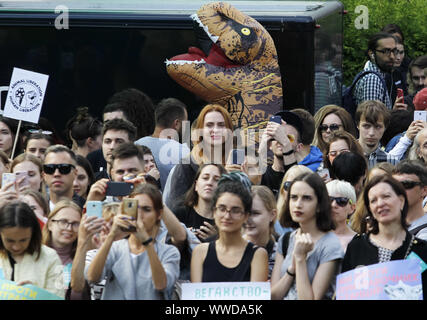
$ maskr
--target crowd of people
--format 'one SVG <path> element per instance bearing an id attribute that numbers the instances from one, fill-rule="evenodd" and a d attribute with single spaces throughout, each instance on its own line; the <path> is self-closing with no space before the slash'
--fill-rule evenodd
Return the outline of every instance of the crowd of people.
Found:
<path id="1" fill-rule="evenodd" d="M 17 121 L 0 116 L 0 175 L 14 174 L 14 181 L 2 179 L 0 194 L 0 279 L 15 281 L 19 285 L 32 284 L 63 298 L 72 300 L 123 299 L 181 299 L 182 284 L 188 282 L 271 282 L 271 299 L 335 299 L 337 274 L 363 266 L 403 259 L 413 252 L 427 263 L 427 124 L 425 120 L 413 120 L 415 111 L 427 109 L 427 55 L 411 59 L 405 56 L 403 34 L 397 26 L 392 25 L 372 36 L 368 44 L 366 70 L 375 70 L 356 83 L 354 94 L 358 107 L 353 116 L 339 105 L 323 105 L 313 115 L 301 107 L 276 113 L 280 123 L 270 120 L 260 134 L 258 144 L 237 144 L 230 114 L 225 107 L 217 104 L 206 104 L 190 127 L 186 105 L 177 99 L 168 97 L 155 105 L 147 95 L 136 89 L 127 89 L 115 94 L 104 108 L 101 121 L 91 115 L 89 108 L 79 108 L 77 114 L 67 123 L 64 140 L 43 120 L 36 126 L 24 126 L 17 136 Z M 112 193 L 114 183 L 131 186 L 125 194 Z M 88 204 L 101 203 L 101 215 L 92 215 Z M 427 290 L 427 271 L 422 273 L 422 288 Z M 127 204 L 136 204 L 134 216 L 127 211 Z M 191 131 L 191 140 L 184 139 L 184 130 Z M 397 88 L 403 89 L 404 97 L 398 96 Z"/>

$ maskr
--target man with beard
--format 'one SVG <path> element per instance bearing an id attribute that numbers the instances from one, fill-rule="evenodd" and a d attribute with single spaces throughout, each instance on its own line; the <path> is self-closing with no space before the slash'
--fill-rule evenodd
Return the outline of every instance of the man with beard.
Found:
<path id="1" fill-rule="evenodd" d="M 427 54 L 422 56 L 418 57 L 411 62 L 408 69 L 408 74 L 409 94 L 404 98 L 406 103 L 408 104 L 408 110 L 413 111 L 415 107 L 413 102 L 414 98 L 418 92 L 427 87 L 426 82 L 427 79 L 425 75 L 425 71 L 427 70 Z"/>
<path id="2" fill-rule="evenodd" d="M 369 41 L 367 53 L 369 59 L 364 68 L 364 71 L 373 71 L 379 74 L 385 82 L 385 75 L 392 72 L 398 49 L 397 48 L 395 36 L 388 33 L 380 32 L 373 35 Z M 396 108 L 397 109 L 406 109 L 408 106 L 402 103 L 402 97 L 397 99 L 394 103 L 391 99 L 390 93 L 388 89 L 384 87 L 383 82 L 379 77 L 379 76 L 373 73 L 369 73 L 361 78 L 356 84 L 354 94 L 358 106 L 362 101 L 373 100 L 377 100 L 383 102 L 388 109 Z"/>
<path id="3" fill-rule="evenodd" d="M 358 105 L 355 115 L 356 124 L 359 131 L 359 138 L 358 140 L 368 161 L 368 169 L 372 168 L 379 162 L 388 162 L 394 165 L 399 161 L 396 158 L 382 150 L 380 142 L 386 128 L 390 121 L 390 112 L 382 102 L 378 101 L 365 101 Z"/>
<path id="4" fill-rule="evenodd" d="M 148 147 L 151 151 L 157 166 L 160 173 L 160 182 L 163 191 L 169 173 L 175 164 L 178 164 L 182 158 L 186 157 L 190 151 L 187 145 L 179 142 L 182 135 L 182 125 L 184 121 L 187 121 L 188 116 L 185 104 L 174 98 L 169 98 L 161 100 L 155 109 L 155 121 L 156 123 L 154 131 L 152 135 L 143 137 L 134 143 Z"/>

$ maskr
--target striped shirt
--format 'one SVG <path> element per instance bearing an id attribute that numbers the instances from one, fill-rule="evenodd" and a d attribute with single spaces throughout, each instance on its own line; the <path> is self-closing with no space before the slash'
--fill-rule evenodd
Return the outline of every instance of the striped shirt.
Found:
<path id="1" fill-rule="evenodd" d="M 376 150 L 366 156 L 368 160 L 368 169 L 370 169 L 380 162 L 388 162 L 394 165 L 396 165 L 399 161 L 397 158 L 390 154 L 382 150 L 380 144 L 379 144 Z"/>
<path id="2" fill-rule="evenodd" d="M 356 100 L 356 104 L 359 105 L 361 102 L 369 100 L 378 100 L 384 103 L 388 109 L 392 109 L 393 106 L 391 100 L 389 90 L 386 89 L 382 83 L 382 82 L 377 75 L 371 73 L 362 77 L 356 84 L 354 92 L 354 96 Z M 365 65 L 364 70 L 374 71 L 382 75 L 382 77 L 385 81 L 385 73 L 380 70 L 377 65 L 369 61 Z M 386 90 L 385 99 L 384 98 L 384 90 Z"/>

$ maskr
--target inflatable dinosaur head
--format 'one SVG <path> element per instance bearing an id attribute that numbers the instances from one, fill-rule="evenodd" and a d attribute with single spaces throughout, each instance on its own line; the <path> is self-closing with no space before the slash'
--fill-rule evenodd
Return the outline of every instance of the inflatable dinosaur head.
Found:
<path id="1" fill-rule="evenodd" d="M 235 127 L 244 128 L 261 126 L 269 117 L 282 109 L 282 90 L 281 79 L 276 50 L 272 39 L 268 32 L 254 19 L 242 13 L 229 4 L 221 2 L 205 4 L 192 17 L 200 48 L 190 47 L 187 53 L 176 56 L 166 61 L 167 72 L 175 81 L 188 90 L 210 103 L 218 103 L 224 105 L 231 114 Z"/>

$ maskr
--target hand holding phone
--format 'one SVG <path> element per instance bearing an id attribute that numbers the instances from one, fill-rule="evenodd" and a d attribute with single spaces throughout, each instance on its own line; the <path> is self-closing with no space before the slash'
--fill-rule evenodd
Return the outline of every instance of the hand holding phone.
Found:
<path id="1" fill-rule="evenodd" d="M 122 215 L 124 215 L 134 218 L 133 222 L 137 220 L 138 200 L 130 198 L 124 198 L 122 202 Z M 122 228 L 122 231 L 129 232 L 135 232 L 137 227 L 131 226 L 127 229 Z"/>
<path id="2" fill-rule="evenodd" d="M 423 110 L 415 110 L 414 113 L 414 121 L 419 120 L 423 121 L 427 121 L 427 111 Z"/>
<path id="3" fill-rule="evenodd" d="M 232 159 L 232 164 L 236 164 L 239 165 L 243 164 L 245 156 L 245 151 L 241 149 L 233 149 L 231 153 Z"/>
<path id="4" fill-rule="evenodd" d="M 108 181 L 107 184 L 106 195 L 109 196 L 126 196 L 130 194 L 134 187 L 135 186 L 131 183 L 125 182 L 120 182 Z"/>
<path id="5" fill-rule="evenodd" d="M 280 124 L 281 124 L 282 119 L 281 116 L 271 116 L 269 120 L 270 122 L 274 122 Z"/>
<path id="6" fill-rule="evenodd" d="M 403 89 L 399 88 L 397 88 L 397 99 L 405 97 L 404 96 Z M 404 103 L 404 100 L 402 99 L 401 103 Z"/>
<path id="7" fill-rule="evenodd" d="M 102 218 L 102 202 L 100 201 L 87 201 L 86 206 L 86 212 L 87 216 L 95 216 L 99 218 Z"/>
<path id="8" fill-rule="evenodd" d="M 16 179 L 16 175 L 14 173 L 10 173 L 4 172 L 2 175 L 2 188 L 3 188 L 8 184 L 16 182 L 15 181 Z M 8 189 L 15 192 L 15 188 L 14 184 Z"/>
<path id="9" fill-rule="evenodd" d="M 17 171 L 16 173 L 15 171 L 16 181 L 20 181 L 19 186 L 20 188 L 25 186 L 29 186 L 29 179 L 28 172 L 26 171 Z M 21 182 L 20 180 L 23 178 L 23 179 Z"/>

